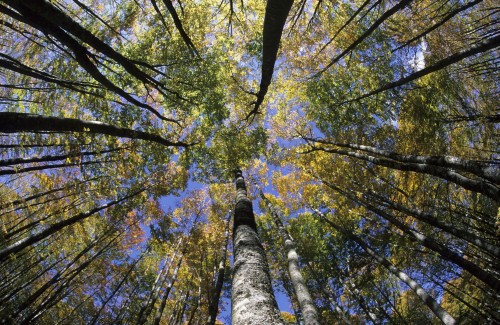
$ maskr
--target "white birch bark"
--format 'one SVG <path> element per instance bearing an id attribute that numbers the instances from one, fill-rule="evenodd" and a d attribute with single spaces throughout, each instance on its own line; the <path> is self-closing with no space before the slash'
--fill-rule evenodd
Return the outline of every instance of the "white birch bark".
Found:
<path id="1" fill-rule="evenodd" d="M 236 188 L 237 192 L 234 219 L 233 237 L 234 255 L 231 302 L 232 320 L 232 325 L 247 325 L 284 324 L 280 316 L 273 290 L 265 253 L 256 230 L 256 225 L 251 202 L 248 198 L 245 183 L 241 171 L 236 171 Z"/>
<path id="2" fill-rule="evenodd" d="M 258 190 L 261 197 L 264 201 L 268 210 L 271 214 L 280 234 L 283 240 L 287 257 L 288 269 L 289 277 L 294 289 L 302 314 L 305 325 L 319 325 L 318 317 L 318 313 L 314 304 L 299 267 L 298 262 L 298 255 L 295 248 L 295 243 L 284 226 L 276 209 L 267 198 L 256 182 L 254 182 Z"/>

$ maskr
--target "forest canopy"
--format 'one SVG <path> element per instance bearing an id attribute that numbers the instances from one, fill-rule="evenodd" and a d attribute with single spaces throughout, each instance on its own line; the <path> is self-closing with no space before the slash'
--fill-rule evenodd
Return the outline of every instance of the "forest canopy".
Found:
<path id="1" fill-rule="evenodd" d="M 0 0 L 0 324 L 455 324 L 500 323 L 500 239 L 499 81 L 500 9 L 493 0 L 349 0 L 266 0 L 100 0 Z"/>

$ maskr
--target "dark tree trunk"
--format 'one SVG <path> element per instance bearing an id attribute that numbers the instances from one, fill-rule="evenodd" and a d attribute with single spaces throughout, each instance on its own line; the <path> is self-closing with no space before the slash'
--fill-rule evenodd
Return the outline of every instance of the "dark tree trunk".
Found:
<path id="1" fill-rule="evenodd" d="M 322 183 L 344 195 L 351 200 L 363 206 L 391 223 L 400 229 L 412 240 L 417 242 L 423 246 L 439 254 L 442 258 L 459 266 L 466 270 L 497 291 L 500 287 L 500 280 L 493 274 L 489 272 L 462 256 L 451 250 L 444 245 L 407 226 L 392 215 L 380 209 L 365 201 L 360 199 L 330 183 L 323 180 Z"/>
<path id="2" fill-rule="evenodd" d="M 71 118 L 65 118 L 53 117 L 31 114 L 7 112 L 0 112 L 0 132 L 8 133 L 25 132 L 40 132 L 44 131 L 61 132 L 85 132 L 109 135 L 119 137 L 149 141 L 161 144 L 165 146 L 185 147 L 189 145 L 182 142 L 173 142 L 155 134 L 116 126 L 96 121 L 87 121 Z"/>
<path id="3" fill-rule="evenodd" d="M 259 113 L 259 108 L 262 103 L 267 92 L 272 79 L 275 64 L 282 34 L 285 23 L 294 0 L 267 0 L 266 11 L 264 19 L 263 38 L 262 71 L 261 81 L 254 108 L 247 116 L 247 120 L 251 116 Z"/>
<path id="4" fill-rule="evenodd" d="M 142 189 L 119 199 L 117 199 L 83 213 L 80 213 L 68 219 L 60 221 L 49 226 L 43 230 L 6 247 L 0 250 L 0 262 L 3 262 L 11 254 L 15 254 L 23 249 L 48 237 L 60 230 L 68 226 L 72 225 L 101 211 L 133 197 L 145 191 L 148 188 L 142 188 Z"/>

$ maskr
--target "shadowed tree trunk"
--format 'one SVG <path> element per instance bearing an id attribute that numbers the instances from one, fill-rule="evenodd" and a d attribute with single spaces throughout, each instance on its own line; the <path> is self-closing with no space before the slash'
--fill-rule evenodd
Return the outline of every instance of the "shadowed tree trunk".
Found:
<path id="1" fill-rule="evenodd" d="M 176 146 L 185 147 L 189 145 L 181 142 L 173 142 L 158 135 L 150 133 L 116 126 L 96 121 L 87 121 L 71 118 L 65 118 L 53 117 L 31 114 L 7 112 L 0 112 L 0 132 L 8 133 L 25 132 L 44 132 L 48 131 L 57 132 L 85 132 L 108 135 L 133 139 L 138 139 L 155 142 L 167 146 Z"/>
<path id="2" fill-rule="evenodd" d="M 478 54 L 497 48 L 500 44 L 500 36 L 496 36 L 491 38 L 487 38 L 480 42 L 477 46 L 464 50 L 455 53 L 439 61 L 434 64 L 423 69 L 410 74 L 407 76 L 395 81 L 386 84 L 377 89 L 376 89 L 358 97 L 344 102 L 342 104 L 358 101 L 365 98 L 373 96 L 380 93 L 403 85 L 434 72 L 441 70 L 451 65 Z"/>
<path id="3" fill-rule="evenodd" d="M 209 318 L 206 325 L 214 325 L 217 317 L 218 311 L 218 306 L 224 280 L 226 263 L 227 257 L 227 250 L 229 239 L 229 226 L 231 215 L 231 211 L 229 211 L 229 215 L 226 221 L 225 235 L 225 239 L 223 248 L 221 254 L 221 260 L 219 264 L 219 269 L 218 271 L 216 284 L 213 293 L 211 301 L 209 308 Z"/>
<path id="4" fill-rule="evenodd" d="M 83 213 L 80 213 L 72 217 L 50 225 L 43 230 L 35 234 L 33 234 L 6 247 L 0 250 L 0 262 L 3 262 L 10 254 L 14 254 L 29 246 L 34 244 L 50 236 L 60 230 L 68 226 L 72 225 L 93 215 L 103 210 L 127 200 L 149 189 L 146 187 L 124 197 L 117 199 Z"/>
<path id="5" fill-rule="evenodd" d="M 421 233 L 410 227 L 406 226 L 403 222 L 399 221 L 396 217 L 374 206 L 365 200 L 363 200 L 348 192 L 343 190 L 336 186 L 322 179 L 323 184 L 338 192 L 354 202 L 363 206 L 377 215 L 385 219 L 398 228 L 411 240 L 417 242 L 423 246 L 439 254 L 444 259 L 457 265 L 466 270 L 495 290 L 500 289 L 500 280 L 496 277 L 494 273 L 481 267 L 466 257 L 452 250 L 445 245 Z"/>
<path id="6" fill-rule="evenodd" d="M 237 170 L 235 175 L 236 181 L 236 202 L 234 213 L 233 243 L 234 247 L 234 259 L 231 300 L 232 304 L 232 325 L 268 324 L 284 324 L 281 318 L 274 295 L 268 266 L 264 250 L 257 235 L 256 224 L 251 201 L 247 197 L 245 182 L 241 171 Z"/>
<path id="7" fill-rule="evenodd" d="M 262 75 L 256 102 L 253 110 L 247 115 L 247 119 L 252 116 L 258 113 L 259 108 L 262 103 L 267 92 L 272 79 L 275 64 L 282 34 L 285 23 L 294 0 L 267 0 L 266 11 L 264 20 L 263 39 Z"/>
<path id="8" fill-rule="evenodd" d="M 173 21 L 183 40 L 187 46 L 193 53 L 195 55 L 199 57 L 199 54 L 195 46 L 190 38 L 186 32 L 178 15 L 171 1 L 172 0 L 163 0 L 163 2 L 172 17 Z"/>

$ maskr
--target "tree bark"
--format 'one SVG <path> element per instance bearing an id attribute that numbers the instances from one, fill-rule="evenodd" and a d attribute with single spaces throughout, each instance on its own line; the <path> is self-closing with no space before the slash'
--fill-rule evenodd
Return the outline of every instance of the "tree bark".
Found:
<path id="1" fill-rule="evenodd" d="M 186 147 L 190 145 L 182 142 L 173 142 L 158 135 L 142 131 L 137 131 L 132 129 L 124 128 L 96 121 L 85 121 L 80 119 L 52 117 L 33 114 L 6 112 L 0 112 L 0 132 L 8 133 L 25 132 L 40 132 L 45 131 L 62 132 L 87 132 L 97 134 L 102 134 L 133 139 L 139 139 L 158 143 L 165 146 L 182 147 Z"/>
<path id="2" fill-rule="evenodd" d="M 293 0 L 268 0 L 264 19 L 263 36 L 262 72 L 259 90 L 255 104 L 254 109 L 247 115 L 247 119 L 255 114 L 259 113 L 259 108 L 262 103 L 267 92 L 272 79 L 275 62 L 277 58 L 278 51 L 283 30 L 288 15 L 293 3 Z"/>
<path id="3" fill-rule="evenodd" d="M 233 236 L 234 258 L 231 301 L 232 305 L 232 325 L 284 324 L 280 316 L 273 290 L 265 253 L 257 233 L 256 224 L 251 201 L 247 197 L 247 193 L 244 179 L 240 170 L 236 172 L 236 202 L 235 206 Z"/>
<path id="4" fill-rule="evenodd" d="M 152 287 L 149 295 L 147 300 L 142 303 L 137 320 L 137 324 L 140 325 L 146 323 L 148 317 L 158 298 L 159 292 L 166 278 L 168 277 L 169 271 L 178 253 L 178 250 L 183 241 L 183 237 L 181 237 L 175 247 L 174 252 L 170 261 L 168 261 L 168 256 L 165 260 L 165 263 L 158 274 Z"/>
<path id="5" fill-rule="evenodd" d="M 466 172 L 471 173 L 497 184 L 500 184 L 500 169 L 492 160 L 491 163 L 465 159 L 459 157 L 447 155 L 439 156 L 413 155 L 404 155 L 399 153 L 370 146 L 348 143 L 331 142 L 324 139 L 316 139 L 307 137 L 303 137 L 304 140 L 341 147 L 353 149 L 379 155 L 389 159 L 405 163 L 425 164 L 452 169 L 460 170 Z"/>
<path id="6" fill-rule="evenodd" d="M 384 21 L 388 19 L 400 10 L 401 10 L 413 1 L 411 0 L 403 0 L 396 3 L 393 7 L 388 10 L 376 21 L 359 37 L 350 45 L 343 51 L 332 60 L 326 67 L 321 70 L 320 74 L 325 71 L 337 62 L 347 54 L 355 48 L 376 30 Z"/>
<path id="7" fill-rule="evenodd" d="M 135 268 L 138 263 L 144 258 L 145 254 L 149 252 L 149 245 L 141 254 L 130 266 L 124 276 L 121 280 L 116 286 L 111 293 L 102 303 L 100 308 L 97 312 L 93 318 L 93 319 L 88 323 L 93 325 L 97 322 L 101 312 L 102 312 L 107 304 L 116 294 L 127 280 L 130 275 Z"/>
<path id="8" fill-rule="evenodd" d="M 10 166 L 24 164 L 33 163 L 46 162 L 61 161 L 73 158 L 79 158 L 83 156 L 88 156 L 99 155 L 116 151 L 126 149 L 124 148 L 117 148 L 108 150 L 89 152 L 78 152 L 61 155 L 49 155 L 40 157 L 20 158 L 21 157 L 10 159 L 0 160 L 0 167 Z"/>
<path id="9" fill-rule="evenodd" d="M 436 215 L 438 213 L 427 213 L 417 209 L 413 209 L 394 202 L 392 202 L 375 193 L 368 193 L 369 197 L 375 200 L 381 201 L 382 205 L 386 206 L 392 209 L 399 211 L 416 219 L 426 223 L 464 240 L 476 246 L 484 252 L 498 259 L 500 258 L 500 248 L 493 244 L 488 243 L 482 238 L 466 230 L 455 227 L 440 220 Z"/>
<path id="10" fill-rule="evenodd" d="M 265 195 L 262 190 L 254 180 L 254 183 L 258 190 L 260 196 L 265 203 L 268 211 L 271 215 L 275 224 L 284 243 L 287 257 L 288 269 L 288 273 L 299 303 L 305 325 L 319 325 L 320 323 L 318 319 L 318 313 L 312 299 L 300 270 L 298 262 L 298 255 L 296 251 L 296 245 L 283 224 L 277 208 L 273 206 L 270 200 Z"/>
<path id="11" fill-rule="evenodd" d="M 0 262 L 3 262 L 10 254 L 14 254 L 29 246 L 42 240 L 62 229 L 91 216 L 98 212 L 124 201 L 145 191 L 148 188 L 142 188 L 142 189 L 123 197 L 112 201 L 83 213 L 80 213 L 70 218 L 54 223 L 38 233 L 34 234 L 0 250 Z"/>
<path id="12" fill-rule="evenodd" d="M 340 105 L 358 101 L 365 98 L 373 96 L 380 93 L 403 85 L 434 72 L 438 71 L 472 56 L 494 49 L 500 45 L 500 36 L 496 36 L 491 38 L 487 38 L 481 42 L 476 46 L 463 51 L 460 51 L 449 56 L 437 62 L 433 65 L 424 68 L 396 81 L 388 83 L 375 90 L 369 92 L 356 98 L 340 103 Z"/>
<path id="13" fill-rule="evenodd" d="M 167 300 L 171 290 L 177 279 L 177 276 L 180 268 L 182 264 L 183 258 L 187 248 L 189 241 L 187 241 L 185 245 L 181 255 L 175 269 L 174 270 L 172 276 L 170 280 L 168 280 L 168 284 L 163 295 L 159 309 L 157 311 L 153 324 L 155 325 L 159 325 Z"/>

